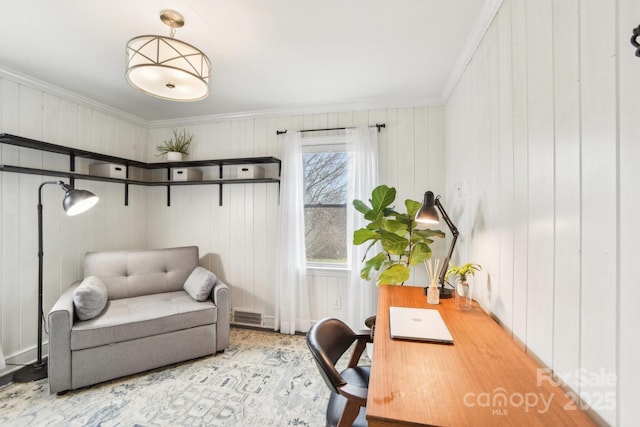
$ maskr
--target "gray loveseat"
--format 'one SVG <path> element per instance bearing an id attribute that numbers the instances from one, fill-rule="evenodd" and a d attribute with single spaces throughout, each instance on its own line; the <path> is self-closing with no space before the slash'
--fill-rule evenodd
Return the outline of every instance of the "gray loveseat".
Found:
<path id="1" fill-rule="evenodd" d="M 229 347 L 229 288 L 210 272 L 199 266 L 198 247 L 181 247 L 168 249 L 96 252 L 85 254 L 84 281 L 74 283 L 59 299 L 49 313 L 49 384 L 51 394 L 74 389 L 170 364 L 220 352 Z M 96 317 L 81 321 L 78 316 L 83 308 L 77 301 L 79 293 L 91 279 L 102 287 L 104 295 L 103 308 Z M 197 301 L 184 290 L 185 282 L 193 283 L 195 272 L 206 275 L 212 290 L 204 296 L 205 301 Z"/>

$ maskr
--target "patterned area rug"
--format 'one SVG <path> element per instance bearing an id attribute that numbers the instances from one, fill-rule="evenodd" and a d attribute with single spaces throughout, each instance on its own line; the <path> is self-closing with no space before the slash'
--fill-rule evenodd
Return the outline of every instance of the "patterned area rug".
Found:
<path id="1" fill-rule="evenodd" d="M 9 384 L 0 389 L 0 426 L 259 426 L 324 426 L 326 405 L 329 393 L 311 357 L 303 336 L 291 336 L 270 332 L 231 328 L 231 347 L 221 354 L 186 362 L 70 392 L 61 396 L 49 394 L 47 380 L 23 384 Z"/>

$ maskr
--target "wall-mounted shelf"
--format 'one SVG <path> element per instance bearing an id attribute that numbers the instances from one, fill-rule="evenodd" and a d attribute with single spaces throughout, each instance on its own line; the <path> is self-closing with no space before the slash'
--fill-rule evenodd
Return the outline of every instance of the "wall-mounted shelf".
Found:
<path id="1" fill-rule="evenodd" d="M 170 206 L 170 187 L 177 185 L 219 185 L 219 205 L 222 206 L 222 192 L 223 185 L 258 183 L 280 183 L 281 161 L 274 157 L 256 157 L 173 162 L 147 163 L 88 151 L 49 143 L 4 133 L 0 137 L 0 143 L 26 148 L 65 155 L 69 156 L 69 171 L 61 171 L 0 164 L 0 172 L 20 173 L 68 178 L 72 187 L 76 179 L 120 183 L 125 185 L 125 205 L 128 205 L 128 185 L 155 186 L 167 186 L 167 205 Z M 257 164 L 278 164 L 278 178 L 245 178 L 241 179 L 223 178 L 223 167 L 233 165 L 254 165 Z M 76 158 L 84 158 L 109 163 L 124 165 L 126 170 L 125 179 L 77 173 L 75 164 Z M 202 167 L 210 167 L 216 165 L 219 169 L 219 179 L 210 179 L 194 181 L 170 181 L 171 168 Z M 166 169 L 168 179 L 164 181 L 136 180 L 129 178 L 129 167 L 133 167 L 147 170 Z"/>

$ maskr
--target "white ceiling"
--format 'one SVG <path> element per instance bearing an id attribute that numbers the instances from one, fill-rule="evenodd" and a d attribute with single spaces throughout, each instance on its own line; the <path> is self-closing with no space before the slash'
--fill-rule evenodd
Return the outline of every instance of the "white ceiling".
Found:
<path id="1" fill-rule="evenodd" d="M 286 110 L 342 105 L 407 105 L 439 102 L 452 69 L 486 0 L 121 0 L 99 1 L 77 0 L 2 0 L 3 21 L 0 42 L 0 68 L 33 77 L 148 121 Z M 169 28 L 159 20 L 161 9 L 174 9 L 185 17 L 185 26 L 176 32 L 176 37 L 203 50 L 212 61 L 212 93 L 207 99 L 191 103 L 177 103 L 147 96 L 129 86 L 124 77 L 125 45 L 130 38 L 146 34 L 168 35 Z"/>

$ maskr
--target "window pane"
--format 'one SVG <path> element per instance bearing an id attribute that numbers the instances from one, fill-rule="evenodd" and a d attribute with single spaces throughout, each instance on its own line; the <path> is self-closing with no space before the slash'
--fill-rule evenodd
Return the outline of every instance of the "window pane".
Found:
<path id="1" fill-rule="evenodd" d="M 304 153 L 304 159 L 305 181 L 305 204 L 346 204 L 347 157 L 347 153 L 343 152 L 322 152 L 320 153 Z"/>
<path id="2" fill-rule="evenodd" d="M 307 262 L 346 264 L 346 203 L 347 181 L 347 152 L 317 152 L 304 154 L 305 184 L 305 233 Z"/>
<path id="3" fill-rule="evenodd" d="M 308 262 L 323 263 L 335 263 L 346 264 L 347 260 L 346 247 L 346 207 L 309 207 L 305 209 L 305 226 L 306 254 Z"/>

